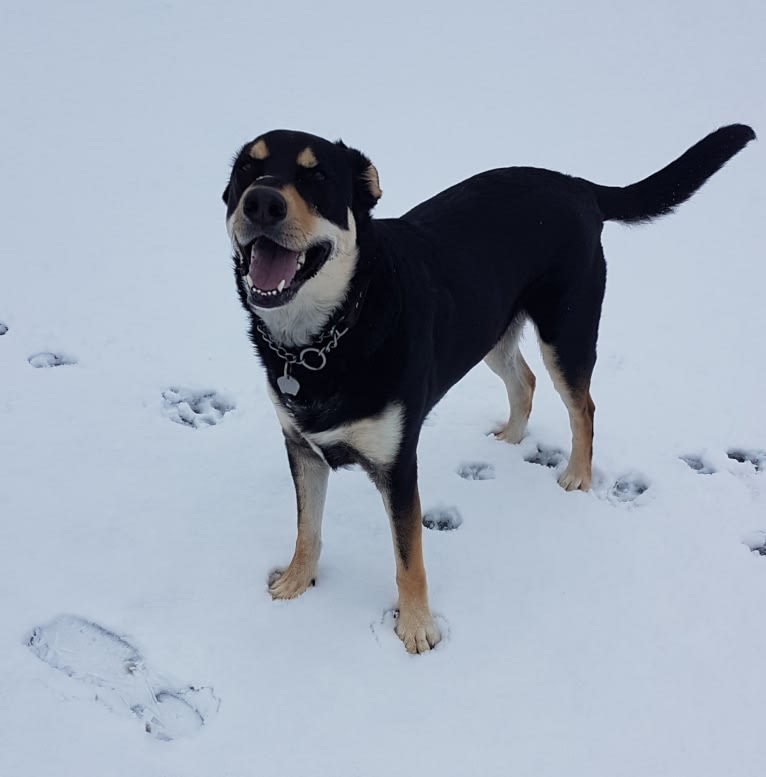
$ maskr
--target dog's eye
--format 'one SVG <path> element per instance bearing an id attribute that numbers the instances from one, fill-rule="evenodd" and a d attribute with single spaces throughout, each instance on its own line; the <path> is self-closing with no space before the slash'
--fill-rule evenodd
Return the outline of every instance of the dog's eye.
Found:
<path id="1" fill-rule="evenodd" d="M 243 174 L 249 174 L 253 172 L 254 168 L 254 164 L 251 162 L 245 162 L 239 167 L 239 172 Z"/>
<path id="2" fill-rule="evenodd" d="M 321 183 L 327 180 L 327 174 L 321 167 L 316 166 L 311 168 L 301 168 L 300 173 L 304 180 L 314 183 Z"/>

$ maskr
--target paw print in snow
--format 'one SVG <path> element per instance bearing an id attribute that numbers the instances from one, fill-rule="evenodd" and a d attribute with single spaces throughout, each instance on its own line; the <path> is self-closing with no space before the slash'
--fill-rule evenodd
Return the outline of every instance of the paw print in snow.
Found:
<path id="1" fill-rule="evenodd" d="M 62 366 L 69 366 L 77 364 L 77 359 L 71 355 L 59 352 L 39 352 L 29 357 L 28 361 L 31 366 L 37 368 L 46 368 Z"/>
<path id="2" fill-rule="evenodd" d="M 708 463 L 700 456 L 696 454 L 686 454 L 679 457 L 691 469 L 698 474 L 714 474 L 716 471 L 713 466 Z"/>
<path id="3" fill-rule="evenodd" d="M 232 400 L 213 390 L 203 391 L 178 387 L 172 387 L 162 392 L 163 402 L 163 412 L 170 420 L 189 427 L 196 428 L 216 425 L 222 421 L 225 414 L 235 409 L 236 405 Z"/>
<path id="4" fill-rule="evenodd" d="M 535 451 L 524 457 L 524 460 L 528 463 L 532 463 L 554 469 L 566 461 L 566 457 L 564 453 L 557 449 L 544 447 L 538 444 Z"/>
<path id="5" fill-rule="evenodd" d="M 613 502 L 626 503 L 632 502 L 649 489 L 649 483 L 642 475 L 626 475 L 617 479 L 609 490 L 608 495 L 609 500 Z"/>
<path id="6" fill-rule="evenodd" d="M 424 528 L 442 531 L 449 531 L 457 529 L 462 523 L 463 519 L 457 508 L 452 506 L 446 507 L 438 507 L 427 510 L 423 515 L 422 521 Z"/>
<path id="7" fill-rule="evenodd" d="M 466 480 L 490 480 L 495 479 L 495 468 L 491 463 L 483 462 L 464 462 L 458 467 L 456 471 L 459 476 Z"/>
<path id="8" fill-rule="evenodd" d="M 756 450 L 739 448 L 735 448 L 727 451 L 728 458 L 743 464 L 749 464 L 753 466 L 756 472 L 762 472 L 766 471 L 766 450 Z"/>

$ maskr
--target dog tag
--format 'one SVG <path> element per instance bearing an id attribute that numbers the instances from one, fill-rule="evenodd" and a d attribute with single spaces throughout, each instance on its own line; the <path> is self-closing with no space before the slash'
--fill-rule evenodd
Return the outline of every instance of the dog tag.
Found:
<path id="1" fill-rule="evenodd" d="M 296 396 L 300 389 L 300 384 L 293 376 L 289 375 L 288 368 L 289 370 L 289 366 L 286 362 L 284 374 L 277 379 L 277 384 L 281 393 Z"/>

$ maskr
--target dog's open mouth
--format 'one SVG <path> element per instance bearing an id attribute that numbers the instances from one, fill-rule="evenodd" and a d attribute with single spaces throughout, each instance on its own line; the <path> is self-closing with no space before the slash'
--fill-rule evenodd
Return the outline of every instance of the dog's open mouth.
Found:
<path id="1" fill-rule="evenodd" d="M 277 307 L 283 305 L 291 299 L 302 285 L 318 271 L 327 259 L 331 250 L 331 245 L 325 241 L 300 252 L 289 249 L 262 235 L 242 249 L 243 265 L 248 267 L 244 276 L 249 292 L 251 304 L 260 307 Z"/>

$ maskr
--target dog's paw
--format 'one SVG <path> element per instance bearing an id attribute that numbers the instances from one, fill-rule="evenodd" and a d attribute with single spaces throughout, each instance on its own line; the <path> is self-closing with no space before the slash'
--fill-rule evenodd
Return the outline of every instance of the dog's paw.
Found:
<path id="1" fill-rule="evenodd" d="M 295 598 L 303 593 L 310 587 L 315 585 L 315 570 L 310 570 L 303 567 L 294 566 L 291 564 L 286 570 L 274 569 L 268 576 L 268 589 L 272 599 L 278 600 Z"/>
<path id="2" fill-rule="evenodd" d="M 492 434 L 496 440 L 506 442 L 510 444 L 519 444 L 525 436 L 527 426 L 526 422 L 522 423 L 515 423 L 512 418 L 507 424 L 493 430 Z"/>
<path id="3" fill-rule="evenodd" d="M 591 475 L 575 468 L 568 466 L 558 479 L 558 484 L 567 491 L 581 490 L 586 491 L 590 490 L 591 484 Z"/>
<path id="4" fill-rule="evenodd" d="M 392 656 L 401 655 L 401 642 L 396 630 L 399 614 L 397 609 L 392 608 L 384 611 L 381 617 L 370 623 L 369 627 L 372 635 L 378 646 L 390 652 Z M 443 615 L 436 613 L 432 616 L 440 636 L 435 648 L 431 649 L 438 653 L 442 651 L 450 640 L 451 636 L 450 624 Z"/>
<path id="5" fill-rule="evenodd" d="M 408 610 L 399 610 L 396 616 L 395 632 L 402 641 L 408 653 L 415 654 L 421 654 L 429 651 L 441 641 L 441 633 L 434 619 L 428 610 L 414 609 Z"/>

